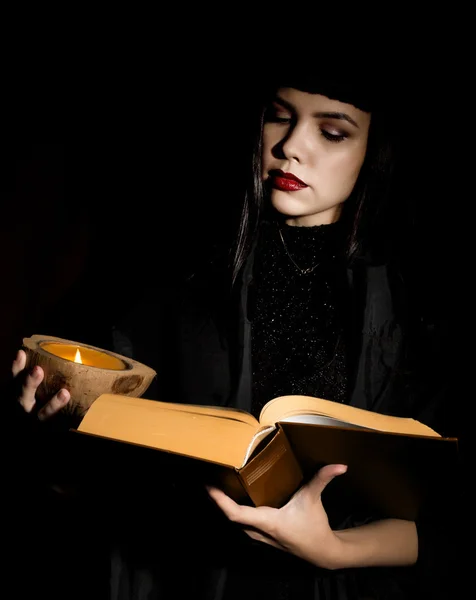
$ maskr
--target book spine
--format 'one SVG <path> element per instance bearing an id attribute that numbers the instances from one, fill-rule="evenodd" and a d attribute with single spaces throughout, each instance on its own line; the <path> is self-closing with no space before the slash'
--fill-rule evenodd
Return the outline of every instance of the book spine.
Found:
<path id="1" fill-rule="evenodd" d="M 244 489 L 252 502 L 256 506 L 267 506 L 278 508 L 285 504 L 299 488 L 303 481 L 303 474 L 301 468 L 294 455 L 285 433 L 278 427 L 277 432 L 268 444 L 246 465 L 238 472 Z"/>

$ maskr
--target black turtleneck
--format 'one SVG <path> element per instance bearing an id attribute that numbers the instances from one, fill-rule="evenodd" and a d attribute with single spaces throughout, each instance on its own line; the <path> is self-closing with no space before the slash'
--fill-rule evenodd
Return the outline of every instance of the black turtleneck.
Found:
<path id="1" fill-rule="evenodd" d="M 253 279 L 250 290 L 249 314 L 252 325 L 252 353 L 253 387 L 252 412 L 257 417 L 266 402 L 275 397 L 289 394 L 310 395 L 341 402 L 347 402 L 347 381 L 344 336 L 344 322 L 346 295 L 346 271 L 342 253 L 344 246 L 342 227 L 339 223 L 308 227 L 291 226 L 265 222 L 262 226 L 255 256 Z M 305 275 L 301 272 L 306 269 L 313 269 Z"/>

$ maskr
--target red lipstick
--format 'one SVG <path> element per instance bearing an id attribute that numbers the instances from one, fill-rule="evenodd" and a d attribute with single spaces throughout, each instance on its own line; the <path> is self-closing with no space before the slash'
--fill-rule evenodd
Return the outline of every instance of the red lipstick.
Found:
<path id="1" fill-rule="evenodd" d="M 284 191 L 297 191 L 309 187 L 304 182 L 291 173 L 288 173 L 281 170 L 274 170 L 270 172 L 270 177 L 271 183 L 273 188 Z"/>

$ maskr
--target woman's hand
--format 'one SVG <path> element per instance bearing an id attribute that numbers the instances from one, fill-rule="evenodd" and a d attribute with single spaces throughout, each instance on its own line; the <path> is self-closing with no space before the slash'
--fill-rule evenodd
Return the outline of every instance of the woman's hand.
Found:
<path id="1" fill-rule="evenodd" d="M 63 422 L 57 417 L 53 419 L 69 402 L 71 398 L 70 393 L 67 389 L 61 389 L 36 411 L 37 402 L 36 397 L 36 392 L 44 377 L 44 370 L 37 365 L 29 373 L 26 369 L 26 354 L 23 350 L 19 350 L 15 359 L 12 364 L 12 372 L 16 396 L 12 400 L 18 403 L 24 413 L 35 417 L 35 421 L 27 421 L 31 424 L 51 423 L 53 428 L 42 426 L 37 429 L 35 424 L 34 431 L 50 433 L 55 427 L 59 427 L 57 431 L 68 431 L 69 420 Z M 44 473 L 49 466 L 57 470 L 56 474 L 62 472 L 58 465 L 63 454 L 54 447 L 52 455 L 47 452 L 44 445 L 39 451 L 36 445 L 37 439 L 33 436 L 34 451 L 41 452 L 41 465 L 43 470 L 39 470 L 33 461 L 33 474 L 36 478 L 39 472 Z M 30 445 L 25 443 L 25 439 L 20 437 L 21 443 L 14 454 L 15 458 L 13 462 L 16 469 L 19 462 L 18 472 L 25 476 L 25 466 L 33 453 Z M 76 486 L 53 483 L 54 477 L 48 476 L 50 488 L 63 495 L 73 495 L 76 491 Z M 28 427 L 24 429 L 27 436 L 32 432 Z M 48 455 L 50 459 L 45 458 Z"/>
<path id="2" fill-rule="evenodd" d="M 25 371 L 26 363 L 26 354 L 23 350 L 19 350 L 15 359 L 12 365 L 12 373 L 14 378 L 19 380 L 19 395 L 16 399 L 26 413 L 32 413 L 37 403 L 35 395 L 38 387 L 41 383 L 45 374 L 40 366 L 35 366 L 29 373 Z M 59 390 L 55 395 L 38 410 L 37 415 L 39 421 L 44 421 L 50 418 L 59 412 L 70 400 L 70 392 L 64 388 Z"/>
<path id="3" fill-rule="evenodd" d="M 343 465 L 327 465 L 319 470 L 312 480 L 300 489 L 286 505 L 279 509 L 264 507 L 255 508 L 239 505 L 217 488 L 208 488 L 209 495 L 230 520 L 243 526 L 246 533 L 252 538 L 289 552 L 319 567 L 330 569 L 353 568 L 357 567 L 404 566 L 414 565 L 418 557 L 418 537 L 415 522 L 396 519 L 386 519 L 343 530 L 333 531 L 330 527 L 326 513 L 321 501 L 321 494 L 333 478 L 346 472 L 347 467 Z"/>
<path id="4" fill-rule="evenodd" d="M 239 505 L 220 490 L 214 487 L 208 488 L 209 495 L 230 520 L 243 526 L 246 533 L 252 538 L 293 554 L 320 567 L 331 569 L 339 568 L 341 564 L 342 540 L 330 527 L 327 515 L 321 501 L 321 495 L 326 486 L 337 476 L 345 473 L 348 468 L 344 465 L 327 465 L 319 470 L 312 480 L 298 491 L 286 505 L 279 509 L 267 507 L 252 507 Z"/>

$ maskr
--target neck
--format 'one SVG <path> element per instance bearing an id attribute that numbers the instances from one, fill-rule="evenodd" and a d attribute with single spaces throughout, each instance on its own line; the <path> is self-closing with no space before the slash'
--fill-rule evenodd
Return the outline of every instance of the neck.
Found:
<path id="1" fill-rule="evenodd" d="M 334 223 L 338 221 L 340 217 L 340 208 L 332 211 L 327 211 L 320 213 L 295 217 L 285 217 L 284 222 L 286 225 L 300 227 L 309 227 L 321 225 L 326 225 Z"/>

